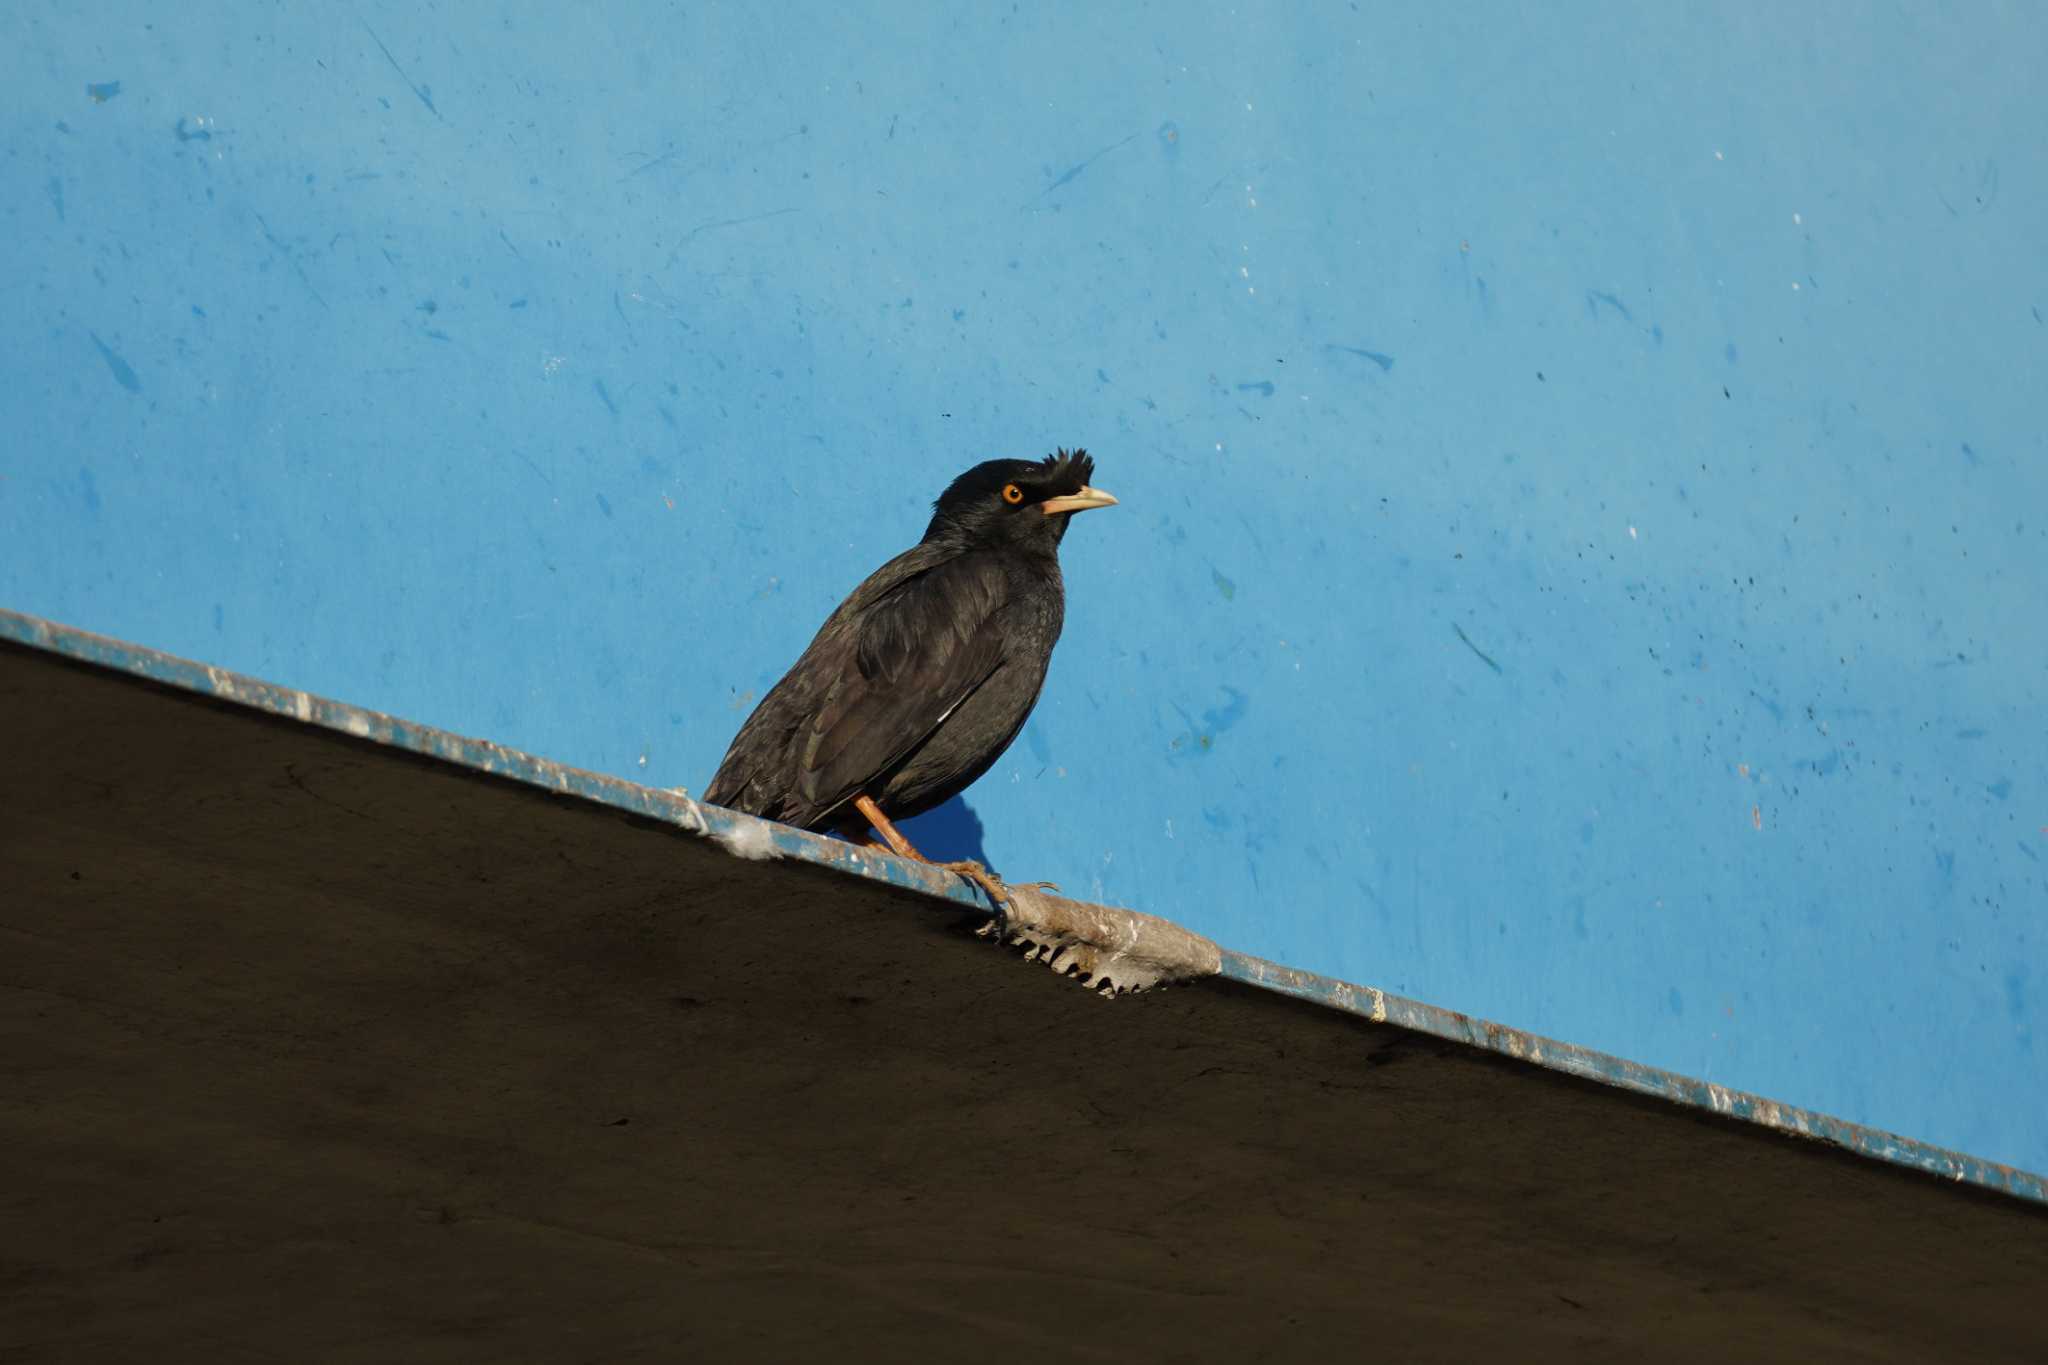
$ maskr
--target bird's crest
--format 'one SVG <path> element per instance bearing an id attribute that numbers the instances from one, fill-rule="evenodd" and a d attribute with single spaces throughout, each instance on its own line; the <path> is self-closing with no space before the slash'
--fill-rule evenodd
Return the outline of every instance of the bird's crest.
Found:
<path id="1" fill-rule="evenodd" d="M 1039 498 L 1074 494 L 1089 483 L 1095 463 L 1084 449 L 1060 449 L 1042 460 L 996 459 L 975 466 L 957 477 L 932 505 L 940 515 L 974 506 L 999 492 L 1007 482 L 1021 483 Z"/>
<path id="2" fill-rule="evenodd" d="M 1089 484 L 1094 468 L 1094 462 L 1085 449 L 1077 448 L 1071 451 L 1061 448 L 1039 463 L 1039 478 L 1042 483 L 1058 493 L 1072 493 Z"/>

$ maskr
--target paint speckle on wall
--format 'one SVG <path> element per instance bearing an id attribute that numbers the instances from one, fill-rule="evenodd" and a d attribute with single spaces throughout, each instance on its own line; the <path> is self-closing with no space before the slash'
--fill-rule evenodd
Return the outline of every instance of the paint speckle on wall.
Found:
<path id="1" fill-rule="evenodd" d="M 143 388 L 140 378 L 128 361 L 99 338 L 96 333 L 88 332 L 89 336 L 116 382 L 123 388 L 132 393 L 141 393 Z"/>

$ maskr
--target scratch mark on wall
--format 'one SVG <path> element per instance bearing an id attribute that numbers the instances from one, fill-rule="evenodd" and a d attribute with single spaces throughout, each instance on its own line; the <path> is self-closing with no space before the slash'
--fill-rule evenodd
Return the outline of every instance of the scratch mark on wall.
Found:
<path id="1" fill-rule="evenodd" d="M 1452 622 L 1453 628 L 1459 639 L 1488 667 L 1497 674 L 1503 674 L 1503 669 L 1497 661 L 1478 647 L 1457 622 Z"/>
<path id="2" fill-rule="evenodd" d="M 425 107 L 440 121 L 447 122 L 439 113 L 432 99 L 430 88 L 414 82 L 398 62 L 392 53 L 365 20 L 362 25 L 394 70 Z"/>
<path id="3" fill-rule="evenodd" d="M 693 228 L 684 235 L 681 244 L 687 244 L 703 233 L 730 227 L 745 225 L 799 212 L 796 207 L 785 207 L 763 213 L 736 218 L 707 221 Z M 674 262 L 679 250 L 670 254 L 669 261 Z"/>
<path id="4" fill-rule="evenodd" d="M 539 477 L 550 488 L 554 487 L 552 479 L 542 467 L 521 450 L 515 449 L 511 452 Z"/>
<path id="5" fill-rule="evenodd" d="M 1612 308 L 1626 321 L 1632 321 L 1632 312 L 1616 295 L 1606 292 L 1588 290 L 1586 296 L 1589 315 L 1598 318 L 1599 305 L 1604 304 Z"/>
<path id="6" fill-rule="evenodd" d="M 125 359 L 106 345 L 95 333 L 88 332 L 90 339 L 101 355 L 117 383 L 130 392 L 139 394 L 143 389 L 138 375 Z"/>
<path id="7" fill-rule="evenodd" d="M 272 247 L 287 260 L 295 274 L 324 310 L 331 311 L 327 302 L 318 290 L 311 283 L 293 249 L 273 232 L 264 217 L 259 213 L 254 215 L 265 238 Z"/>
<path id="8" fill-rule="evenodd" d="M 621 182 L 630 179 L 668 164 L 675 160 L 680 154 L 679 150 L 671 147 L 658 156 L 647 161 L 620 177 Z"/>
<path id="9" fill-rule="evenodd" d="M 1049 195 L 1072 182 L 1101 158 L 1127 145 L 1136 138 L 1138 134 L 1134 133 L 1101 149 L 1067 169 L 1024 205 L 1026 207 Z"/>
<path id="10" fill-rule="evenodd" d="M 1384 372 L 1390 372 L 1396 362 L 1392 356 L 1367 349 L 1332 343 L 1325 343 L 1324 350 L 1347 354 L 1363 358 L 1375 364 Z"/>

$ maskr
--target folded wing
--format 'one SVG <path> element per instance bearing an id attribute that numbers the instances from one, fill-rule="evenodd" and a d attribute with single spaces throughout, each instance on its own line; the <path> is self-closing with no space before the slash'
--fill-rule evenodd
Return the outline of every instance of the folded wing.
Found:
<path id="1" fill-rule="evenodd" d="M 863 790 L 877 785 L 923 743 L 952 711 L 1002 667 L 1007 584 L 1000 567 L 990 556 L 972 553 L 937 556 L 931 546 L 918 546 L 876 572 L 829 618 L 805 653 L 763 701 L 737 737 L 706 796 L 711 801 L 801 825 L 817 826 Z"/>

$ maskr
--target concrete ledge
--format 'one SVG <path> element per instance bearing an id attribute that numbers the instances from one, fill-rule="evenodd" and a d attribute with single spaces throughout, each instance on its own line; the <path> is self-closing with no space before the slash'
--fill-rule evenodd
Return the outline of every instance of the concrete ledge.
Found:
<path id="1" fill-rule="evenodd" d="M 2039 1178 L 1864 1130 L 1219 948 L 1217 977 L 1108 1001 L 977 939 L 991 909 L 954 877 L 639 787 L 21 617 L 0 614 L 0 900 L 0 1285 L 0 1358 L 419 1360 L 757 1358 L 1325 1358 L 1333 1349 L 1456 1358 L 2043 1358 L 2048 1334 L 2032 1297 L 2048 1274 Z M 1137 921 L 1045 932 L 1114 937 Z"/>

